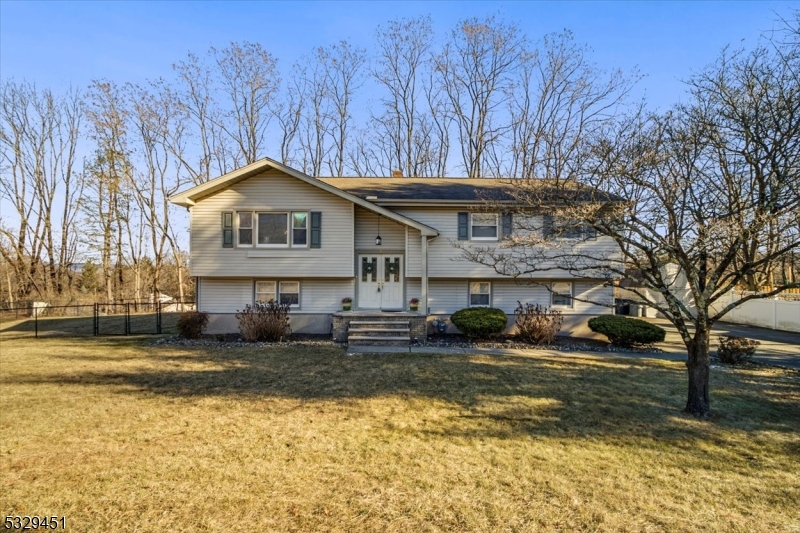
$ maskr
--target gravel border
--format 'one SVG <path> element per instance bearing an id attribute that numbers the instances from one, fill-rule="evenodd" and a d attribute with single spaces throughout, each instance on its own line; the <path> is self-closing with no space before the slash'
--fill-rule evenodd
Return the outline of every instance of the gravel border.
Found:
<path id="1" fill-rule="evenodd" d="M 292 335 L 287 340 L 276 342 L 245 342 L 239 334 L 225 334 L 223 335 L 204 335 L 197 339 L 187 339 L 177 335 L 158 339 L 146 345 L 155 346 L 207 347 L 228 348 L 277 347 L 295 346 L 300 347 L 344 347 L 344 344 L 335 342 L 328 335 Z"/>
<path id="2" fill-rule="evenodd" d="M 518 342 L 510 337 L 484 341 L 471 340 L 461 335 L 430 336 L 426 342 L 412 341 L 411 346 L 420 347 L 504 349 L 526 349 L 571 351 L 638 353 L 664 353 L 661 349 L 654 347 L 630 348 L 618 347 L 603 341 L 583 338 L 557 337 L 555 344 L 535 345 Z M 222 335 L 204 335 L 198 339 L 187 339 L 176 335 L 155 340 L 147 345 L 164 346 L 237 348 L 258 347 L 285 347 L 289 346 L 306 347 L 347 347 L 346 343 L 335 342 L 328 335 L 292 335 L 286 340 L 278 342 L 260 342 L 252 343 L 246 342 L 237 334 L 226 334 Z"/>

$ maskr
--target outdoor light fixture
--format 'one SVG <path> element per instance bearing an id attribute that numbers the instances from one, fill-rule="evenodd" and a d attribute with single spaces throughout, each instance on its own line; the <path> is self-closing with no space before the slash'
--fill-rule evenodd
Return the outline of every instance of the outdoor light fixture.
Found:
<path id="1" fill-rule="evenodd" d="M 380 221 L 381 217 L 379 214 L 378 227 L 378 234 L 375 239 L 375 244 L 376 246 L 380 246 L 382 244 L 382 240 L 380 236 Z"/>

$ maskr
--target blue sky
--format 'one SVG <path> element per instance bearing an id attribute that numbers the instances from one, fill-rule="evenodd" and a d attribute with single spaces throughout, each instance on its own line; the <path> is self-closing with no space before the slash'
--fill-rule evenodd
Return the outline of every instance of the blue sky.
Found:
<path id="1" fill-rule="evenodd" d="M 171 77 L 171 64 L 192 51 L 203 54 L 211 45 L 221 47 L 232 41 L 258 41 L 277 57 L 283 69 L 315 47 L 346 39 L 369 48 L 378 25 L 392 19 L 429 13 L 441 37 L 462 18 L 496 13 L 518 23 L 533 41 L 548 32 L 572 29 L 578 41 L 592 46 L 594 60 L 603 68 L 621 67 L 625 72 L 637 66 L 646 77 L 639 85 L 653 107 L 664 107 L 679 100 L 683 89 L 679 80 L 712 61 L 724 45 L 754 44 L 760 33 L 774 27 L 777 14 L 785 15 L 800 6 L 800 2 L 320 2 L 1 2 L 0 7 L 0 77 L 32 80 L 41 86 L 57 88 L 71 84 L 83 88 L 93 79 L 104 78 L 122 82 L 141 82 L 148 78 Z"/>

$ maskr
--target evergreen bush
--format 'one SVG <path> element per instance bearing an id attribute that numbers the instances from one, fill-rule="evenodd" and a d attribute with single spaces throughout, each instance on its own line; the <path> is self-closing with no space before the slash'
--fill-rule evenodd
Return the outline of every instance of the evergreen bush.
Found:
<path id="1" fill-rule="evenodd" d="M 640 345 L 647 345 L 664 341 L 666 332 L 663 328 L 642 320 L 616 315 L 603 315 L 590 319 L 588 325 L 592 331 L 606 336 L 610 342 L 618 346 L 629 347 Z"/>
<path id="2" fill-rule="evenodd" d="M 507 322 L 507 316 L 502 310 L 494 308 L 466 308 L 458 311 L 453 314 L 450 319 L 453 324 L 466 336 L 472 338 L 485 338 L 494 336 L 499 334 L 505 329 Z"/>

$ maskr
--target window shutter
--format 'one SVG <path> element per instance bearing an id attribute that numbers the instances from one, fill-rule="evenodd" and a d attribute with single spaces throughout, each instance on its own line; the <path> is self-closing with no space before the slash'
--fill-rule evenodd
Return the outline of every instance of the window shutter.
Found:
<path id="1" fill-rule="evenodd" d="M 502 233 L 502 238 L 508 238 L 511 236 L 513 229 L 513 217 L 512 213 L 502 213 L 501 218 L 502 216 L 502 229 L 501 227 Z"/>
<path id="2" fill-rule="evenodd" d="M 586 231 L 586 235 L 588 240 L 596 240 L 598 235 L 598 233 L 597 229 L 587 224 L 585 227 Z"/>
<path id="3" fill-rule="evenodd" d="M 469 213 L 465 212 L 458 212 L 458 240 L 462 241 L 469 239 Z"/>
<path id="4" fill-rule="evenodd" d="M 310 212 L 310 248 L 321 248 L 321 212 Z"/>
<path id="5" fill-rule="evenodd" d="M 543 222 L 542 231 L 544 239 L 553 239 L 555 231 L 554 228 L 553 214 L 543 214 Z"/>
<path id="6" fill-rule="evenodd" d="M 222 246 L 224 248 L 234 248 L 233 237 L 233 212 L 227 211 L 229 212 L 222 212 L 222 235 L 223 233 Z"/>

